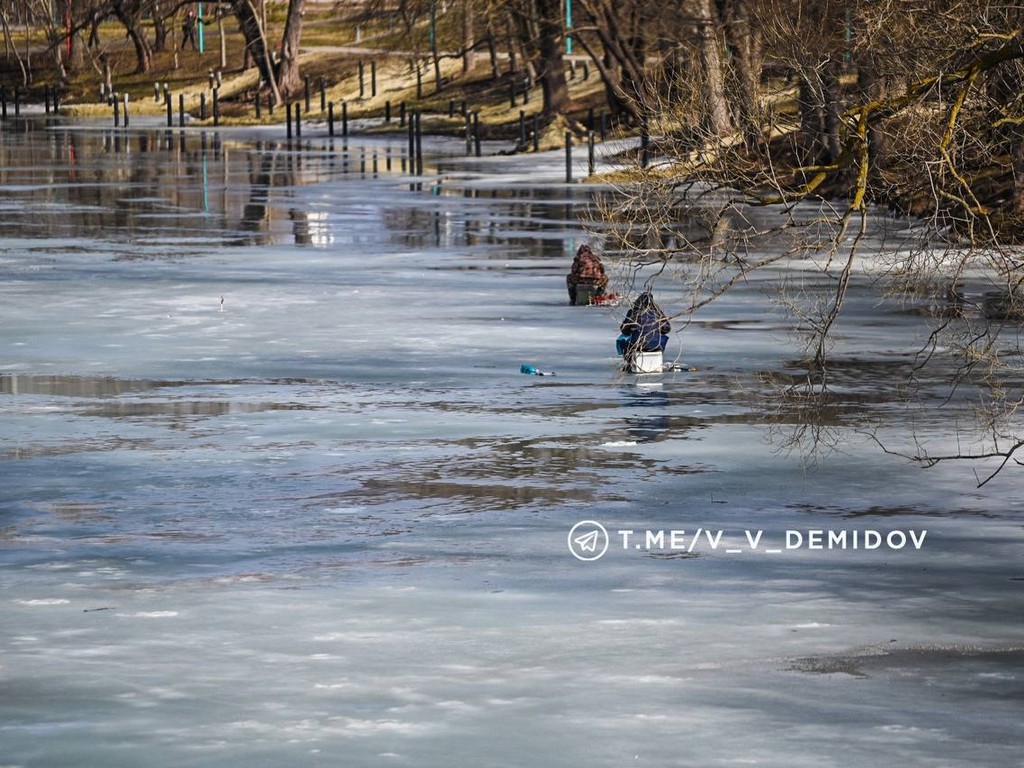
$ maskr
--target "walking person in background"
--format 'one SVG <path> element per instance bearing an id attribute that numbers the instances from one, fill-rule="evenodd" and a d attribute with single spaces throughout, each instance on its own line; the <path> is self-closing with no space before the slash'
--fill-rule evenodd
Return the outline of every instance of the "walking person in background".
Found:
<path id="1" fill-rule="evenodd" d="M 182 43 L 182 51 L 190 42 L 193 50 L 197 50 L 197 25 L 196 14 L 194 10 L 190 9 L 187 12 L 182 25 L 183 38 Z"/>

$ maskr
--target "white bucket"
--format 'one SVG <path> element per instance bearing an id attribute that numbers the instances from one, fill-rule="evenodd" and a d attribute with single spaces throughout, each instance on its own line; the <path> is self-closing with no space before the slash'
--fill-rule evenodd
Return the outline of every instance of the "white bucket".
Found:
<path id="1" fill-rule="evenodd" d="M 636 373 L 650 373 L 661 372 L 663 369 L 663 352 L 659 350 L 648 352 L 638 352 L 634 354 L 630 368 L 631 372 Z"/>

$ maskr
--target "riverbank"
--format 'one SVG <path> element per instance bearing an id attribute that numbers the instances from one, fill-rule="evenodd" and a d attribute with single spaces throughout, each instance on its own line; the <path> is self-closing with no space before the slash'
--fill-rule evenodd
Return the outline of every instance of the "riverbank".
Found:
<path id="1" fill-rule="evenodd" d="M 471 121 L 481 140 L 511 141 L 510 151 L 550 150 L 564 146 L 567 131 L 580 140 L 591 130 L 602 138 L 638 135 L 638 127 L 618 125 L 607 112 L 606 89 L 585 56 L 567 56 L 570 107 L 565 115 L 551 122 L 544 117 L 541 91 L 508 59 L 494 61 L 480 51 L 467 71 L 461 57 L 441 55 L 436 70 L 428 57 L 396 49 L 394 31 L 369 31 L 317 8 L 306 20 L 300 63 L 305 82 L 303 90 L 289 99 L 303 120 L 363 121 L 360 130 L 378 133 L 405 131 L 405 112 L 420 112 L 423 133 L 466 137 Z M 232 24 L 208 25 L 205 51 L 169 49 L 154 53 L 150 72 L 134 73 L 135 56 L 119 24 L 101 25 L 101 46 L 90 52 L 90 64 L 61 87 L 61 113 L 78 117 L 115 116 L 110 100 L 101 90 L 103 75 L 97 50 L 106 55 L 112 89 L 122 102 L 127 96 L 131 114 L 164 115 L 170 107 L 169 124 L 200 126 L 284 125 L 289 110 L 269 107 L 266 98 L 257 106 L 259 78 L 256 68 L 243 68 L 242 40 Z M 937 193 L 925 173 L 869 173 L 866 201 L 919 218 L 949 218 L 948 231 L 1006 243 L 1024 242 L 1015 162 L 1010 154 L 987 155 L 965 170 L 964 181 L 976 203 L 965 226 L 960 224 L 952 196 Z M 778 183 L 780 189 L 798 189 L 809 181 L 794 150 L 796 127 L 772 139 L 770 152 L 755 151 L 716 180 L 747 191 L 751 168 Z M 679 122 L 664 116 L 653 121 L 648 157 L 666 175 L 686 179 L 692 172 L 679 161 Z M 816 199 L 843 200 L 853 197 L 853 164 L 832 172 L 811 194 Z M 33 84 L 23 98 L 44 101 L 43 89 L 57 86 L 56 72 L 39 67 L 42 47 L 37 43 Z M 8 57 L 0 76 L 10 90 L 21 75 Z M 792 119 L 798 107 L 790 94 L 777 104 L 780 114 Z M 629 181 L 638 156 L 625 157 L 620 180 Z"/>

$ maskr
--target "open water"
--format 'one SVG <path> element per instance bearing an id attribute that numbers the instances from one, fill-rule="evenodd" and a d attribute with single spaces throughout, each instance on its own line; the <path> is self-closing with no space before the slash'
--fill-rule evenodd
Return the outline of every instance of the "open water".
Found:
<path id="1" fill-rule="evenodd" d="M 562 155 L 466 158 L 458 141 L 427 140 L 425 176 L 409 174 L 402 138 L 328 139 L 314 129 L 291 145 L 275 130 L 223 132 L 61 123 L 29 118 L 0 125 L 0 763 L 28 768 L 436 766 L 1024 766 L 1024 490 L 1014 467 L 979 489 L 973 463 L 948 463 L 928 469 L 881 451 L 867 425 L 890 447 L 954 446 L 969 415 L 958 404 L 908 411 L 895 390 L 926 330 L 922 314 L 881 300 L 867 282 L 855 285 L 836 359 L 844 396 L 830 415 L 807 426 L 798 413 L 764 404 L 764 374 L 793 372 L 793 340 L 761 290 L 775 273 L 751 281 L 674 335 L 668 354 L 691 370 L 641 378 L 621 373 L 613 349 L 622 307 L 568 307 L 563 279 L 576 246 L 594 237 L 593 185 L 565 184 Z M 575 523 L 598 521 L 608 533 L 605 556 L 582 561 L 569 549 Z M 922 383 L 921 398 L 942 398 L 942 377 Z M 524 362 L 555 375 L 522 375 Z"/>

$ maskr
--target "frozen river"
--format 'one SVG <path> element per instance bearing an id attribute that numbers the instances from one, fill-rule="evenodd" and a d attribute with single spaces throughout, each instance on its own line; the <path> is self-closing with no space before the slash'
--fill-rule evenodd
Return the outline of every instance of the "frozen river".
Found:
<path id="1" fill-rule="evenodd" d="M 668 352 L 696 370 L 640 379 L 619 372 L 613 346 L 622 309 L 568 307 L 563 275 L 593 219 L 589 186 L 565 183 L 562 155 L 466 158 L 458 141 L 427 141 L 425 177 L 408 175 L 402 138 L 281 141 L 276 132 L 225 133 L 52 124 L 33 119 L 1 125 L 0 159 L 0 765 L 33 768 L 436 766 L 1021 766 L 1024 749 L 1024 489 L 1014 469 L 978 489 L 973 465 L 952 463 L 926 469 L 883 452 L 859 427 L 880 416 L 882 441 L 905 445 L 912 418 L 894 398 L 893 369 L 906 365 L 923 329 L 921 315 L 881 303 L 867 286 L 855 287 L 837 364 L 848 399 L 825 426 L 840 448 L 809 462 L 803 452 L 779 450 L 802 424 L 761 404 L 759 374 L 791 366 L 791 341 L 754 280 L 674 336 Z M 954 407 L 913 415 L 918 436 L 950 443 L 964 414 Z M 596 531 L 597 551 L 568 546 Z M 557 375 L 522 376 L 523 362 Z"/>

